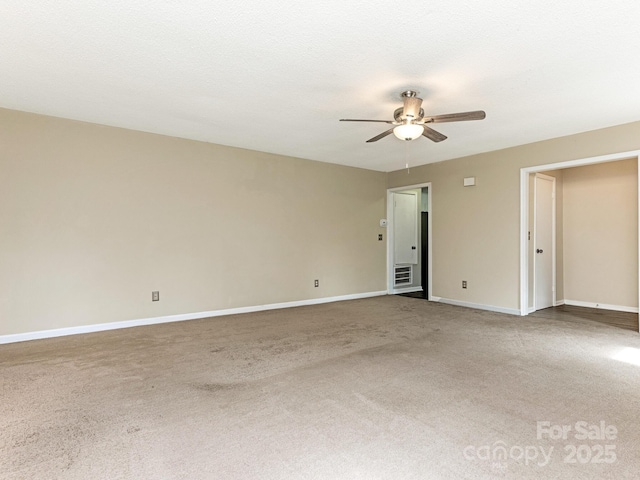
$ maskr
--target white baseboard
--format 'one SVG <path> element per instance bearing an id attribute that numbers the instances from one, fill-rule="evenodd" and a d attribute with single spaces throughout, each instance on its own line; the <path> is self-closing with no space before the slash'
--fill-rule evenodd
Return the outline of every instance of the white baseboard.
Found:
<path id="1" fill-rule="evenodd" d="M 210 311 L 141 319 L 65 328 L 6 335 L 0 336 L 0 344 L 4 344 L 41 339 L 118 329 L 198 319 L 221 316 L 255 312 L 278 309 L 312 305 L 387 295 L 387 291 L 376 291 L 363 293 L 288 302 Z"/>
<path id="2" fill-rule="evenodd" d="M 572 300 L 564 299 L 564 305 L 594 308 L 608 310 L 625 312 L 632 313 L 639 313 L 639 307 L 634 307 L 615 305 L 599 303 Z"/>
<path id="3" fill-rule="evenodd" d="M 410 293 L 423 291 L 423 289 L 420 285 L 419 287 L 396 288 L 392 289 L 390 293 L 393 294 Z"/>
<path id="4" fill-rule="evenodd" d="M 565 300 L 563 299 L 561 300 L 556 300 L 554 303 L 554 307 L 556 306 L 560 306 L 565 304 Z"/>
<path id="5" fill-rule="evenodd" d="M 521 316 L 521 313 L 519 309 L 515 309 L 503 307 L 481 304 L 479 304 L 468 302 L 432 296 L 430 300 L 434 301 L 447 304 L 464 307 L 485 310 L 495 312 Z"/>

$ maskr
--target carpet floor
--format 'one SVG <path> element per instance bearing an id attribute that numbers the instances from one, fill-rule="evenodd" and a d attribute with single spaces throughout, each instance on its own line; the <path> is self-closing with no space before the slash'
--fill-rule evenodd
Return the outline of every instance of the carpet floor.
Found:
<path id="1" fill-rule="evenodd" d="M 555 317 L 518 317 L 393 296 L 374 298 L 49 339 L 0 346 L 0 479 L 457 479 L 532 478 L 579 479 L 638 479 L 640 470 L 640 334 L 587 320 L 570 311 Z"/>

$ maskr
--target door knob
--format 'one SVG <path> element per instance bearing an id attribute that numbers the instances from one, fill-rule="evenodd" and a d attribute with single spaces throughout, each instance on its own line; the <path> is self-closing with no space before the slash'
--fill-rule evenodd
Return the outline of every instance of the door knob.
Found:
<path id="1" fill-rule="evenodd" d="M 543 250 L 541 249 L 536 249 L 536 253 L 543 253 Z"/>

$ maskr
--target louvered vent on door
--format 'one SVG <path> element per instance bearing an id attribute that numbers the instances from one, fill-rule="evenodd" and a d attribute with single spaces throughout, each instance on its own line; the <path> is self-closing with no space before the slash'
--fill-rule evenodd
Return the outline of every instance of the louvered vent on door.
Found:
<path id="1" fill-rule="evenodd" d="M 412 266 L 408 265 L 409 266 L 394 266 L 394 286 L 403 285 L 410 285 L 412 282 Z"/>

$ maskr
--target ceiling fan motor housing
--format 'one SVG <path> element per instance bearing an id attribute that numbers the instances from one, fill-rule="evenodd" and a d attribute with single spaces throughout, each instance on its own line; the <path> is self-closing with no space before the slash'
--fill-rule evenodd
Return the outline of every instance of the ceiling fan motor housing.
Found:
<path id="1" fill-rule="evenodd" d="M 412 120 L 420 118 L 420 113 L 422 101 L 423 100 L 415 96 L 411 96 L 409 97 L 405 96 L 403 103 L 403 118 L 407 120 Z"/>
<path id="2" fill-rule="evenodd" d="M 401 108 L 397 108 L 394 112 L 394 117 L 395 121 L 399 122 L 403 122 L 404 119 L 405 121 L 405 116 L 403 115 L 404 111 L 404 107 L 399 107 Z M 424 116 L 424 109 L 420 107 L 417 117 L 413 119 L 416 120 L 421 120 Z"/>

